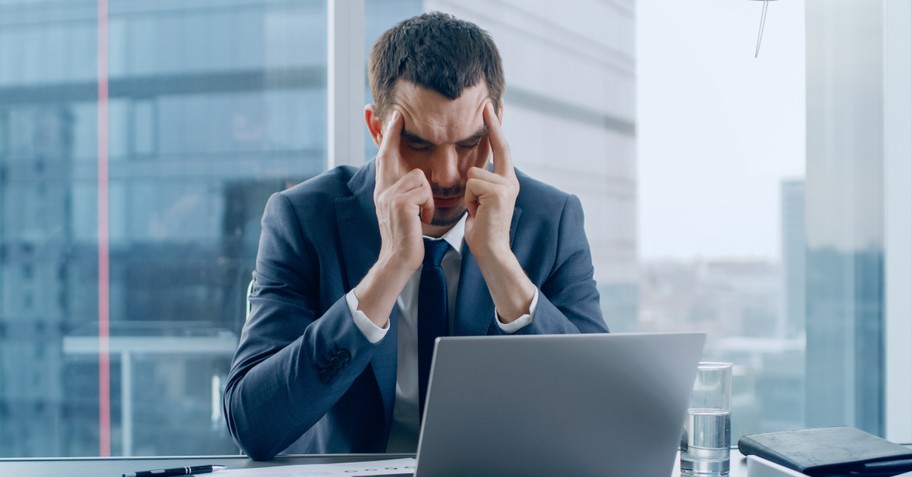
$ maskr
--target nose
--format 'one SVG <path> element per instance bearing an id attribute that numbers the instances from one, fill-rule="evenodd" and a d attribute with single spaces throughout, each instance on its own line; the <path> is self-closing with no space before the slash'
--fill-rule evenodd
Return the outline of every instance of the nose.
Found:
<path id="1" fill-rule="evenodd" d="M 444 188 L 451 187 L 459 183 L 460 177 L 458 167 L 458 155 L 455 147 L 443 147 L 433 161 L 431 175 L 431 182 Z"/>

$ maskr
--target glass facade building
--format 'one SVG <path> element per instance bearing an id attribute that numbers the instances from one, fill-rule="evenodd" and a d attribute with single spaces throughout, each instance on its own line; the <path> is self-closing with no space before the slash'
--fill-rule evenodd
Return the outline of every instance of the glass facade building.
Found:
<path id="1" fill-rule="evenodd" d="M 4 456 L 97 455 L 107 432 L 113 454 L 236 453 L 222 420 L 217 398 L 244 319 L 244 294 L 254 262 L 261 213 L 269 194 L 325 170 L 326 116 L 326 4 L 321 1 L 110 1 L 107 16 L 99 22 L 99 1 L 0 1 L 0 394 L 0 453 Z M 110 325 L 110 395 L 99 397 L 99 293 L 108 293 Z M 99 76 L 99 27 L 107 27 L 107 78 Z M 107 128 L 99 128 L 100 80 L 107 81 Z M 108 210 L 106 251 L 99 240 L 99 210 Z M 109 400 L 110 426 L 99 425 L 105 400 Z M 100 161 L 104 160 L 108 179 L 99 179 Z M 99 274 L 102 253 L 110 273 Z"/>

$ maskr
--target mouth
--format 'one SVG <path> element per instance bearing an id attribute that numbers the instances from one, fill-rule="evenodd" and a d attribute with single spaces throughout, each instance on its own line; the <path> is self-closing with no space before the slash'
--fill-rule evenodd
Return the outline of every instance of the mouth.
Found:
<path id="1" fill-rule="evenodd" d="M 459 204 L 459 201 L 462 200 L 462 196 L 458 196 L 442 197 L 434 196 L 433 199 L 435 208 L 447 208 L 454 207 Z"/>

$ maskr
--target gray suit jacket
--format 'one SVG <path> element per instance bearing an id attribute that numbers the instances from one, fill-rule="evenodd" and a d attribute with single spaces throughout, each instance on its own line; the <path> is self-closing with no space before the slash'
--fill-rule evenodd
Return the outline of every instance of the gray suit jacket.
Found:
<path id="1" fill-rule="evenodd" d="M 252 312 L 244 327 L 225 389 L 224 410 L 229 429 L 241 449 L 254 459 L 268 459 L 283 451 L 301 453 L 384 453 L 391 425 L 396 386 L 397 354 L 396 309 L 391 316 L 390 330 L 379 343 L 371 344 L 355 325 L 343 295 L 356 286 L 377 260 L 381 243 L 373 198 L 375 167 L 372 161 L 361 168 L 339 167 L 271 197 L 264 213 L 256 267 L 257 284 L 251 298 Z M 525 334 L 607 332 L 599 306 L 589 246 L 584 233 L 582 209 L 578 199 L 517 172 L 520 187 L 511 227 L 511 246 L 525 272 L 541 292 L 533 322 L 519 332 Z M 504 334 L 494 320 L 494 305 L 477 264 L 468 247 L 464 246 L 453 331 L 455 335 Z"/>

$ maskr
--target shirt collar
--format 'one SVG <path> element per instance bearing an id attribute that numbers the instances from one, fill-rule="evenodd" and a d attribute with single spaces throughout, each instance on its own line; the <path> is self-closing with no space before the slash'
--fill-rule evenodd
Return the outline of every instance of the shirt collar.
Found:
<path id="1" fill-rule="evenodd" d="M 466 211 L 456 224 L 455 224 L 441 237 L 439 239 L 444 240 L 450 245 L 453 250 L 457 252 L 461 257 L 461 252 L 464 241 L 465 225 L 468 215 Z M 436 238 L 424 236 L 433 240 L 437 240 Z"/>

